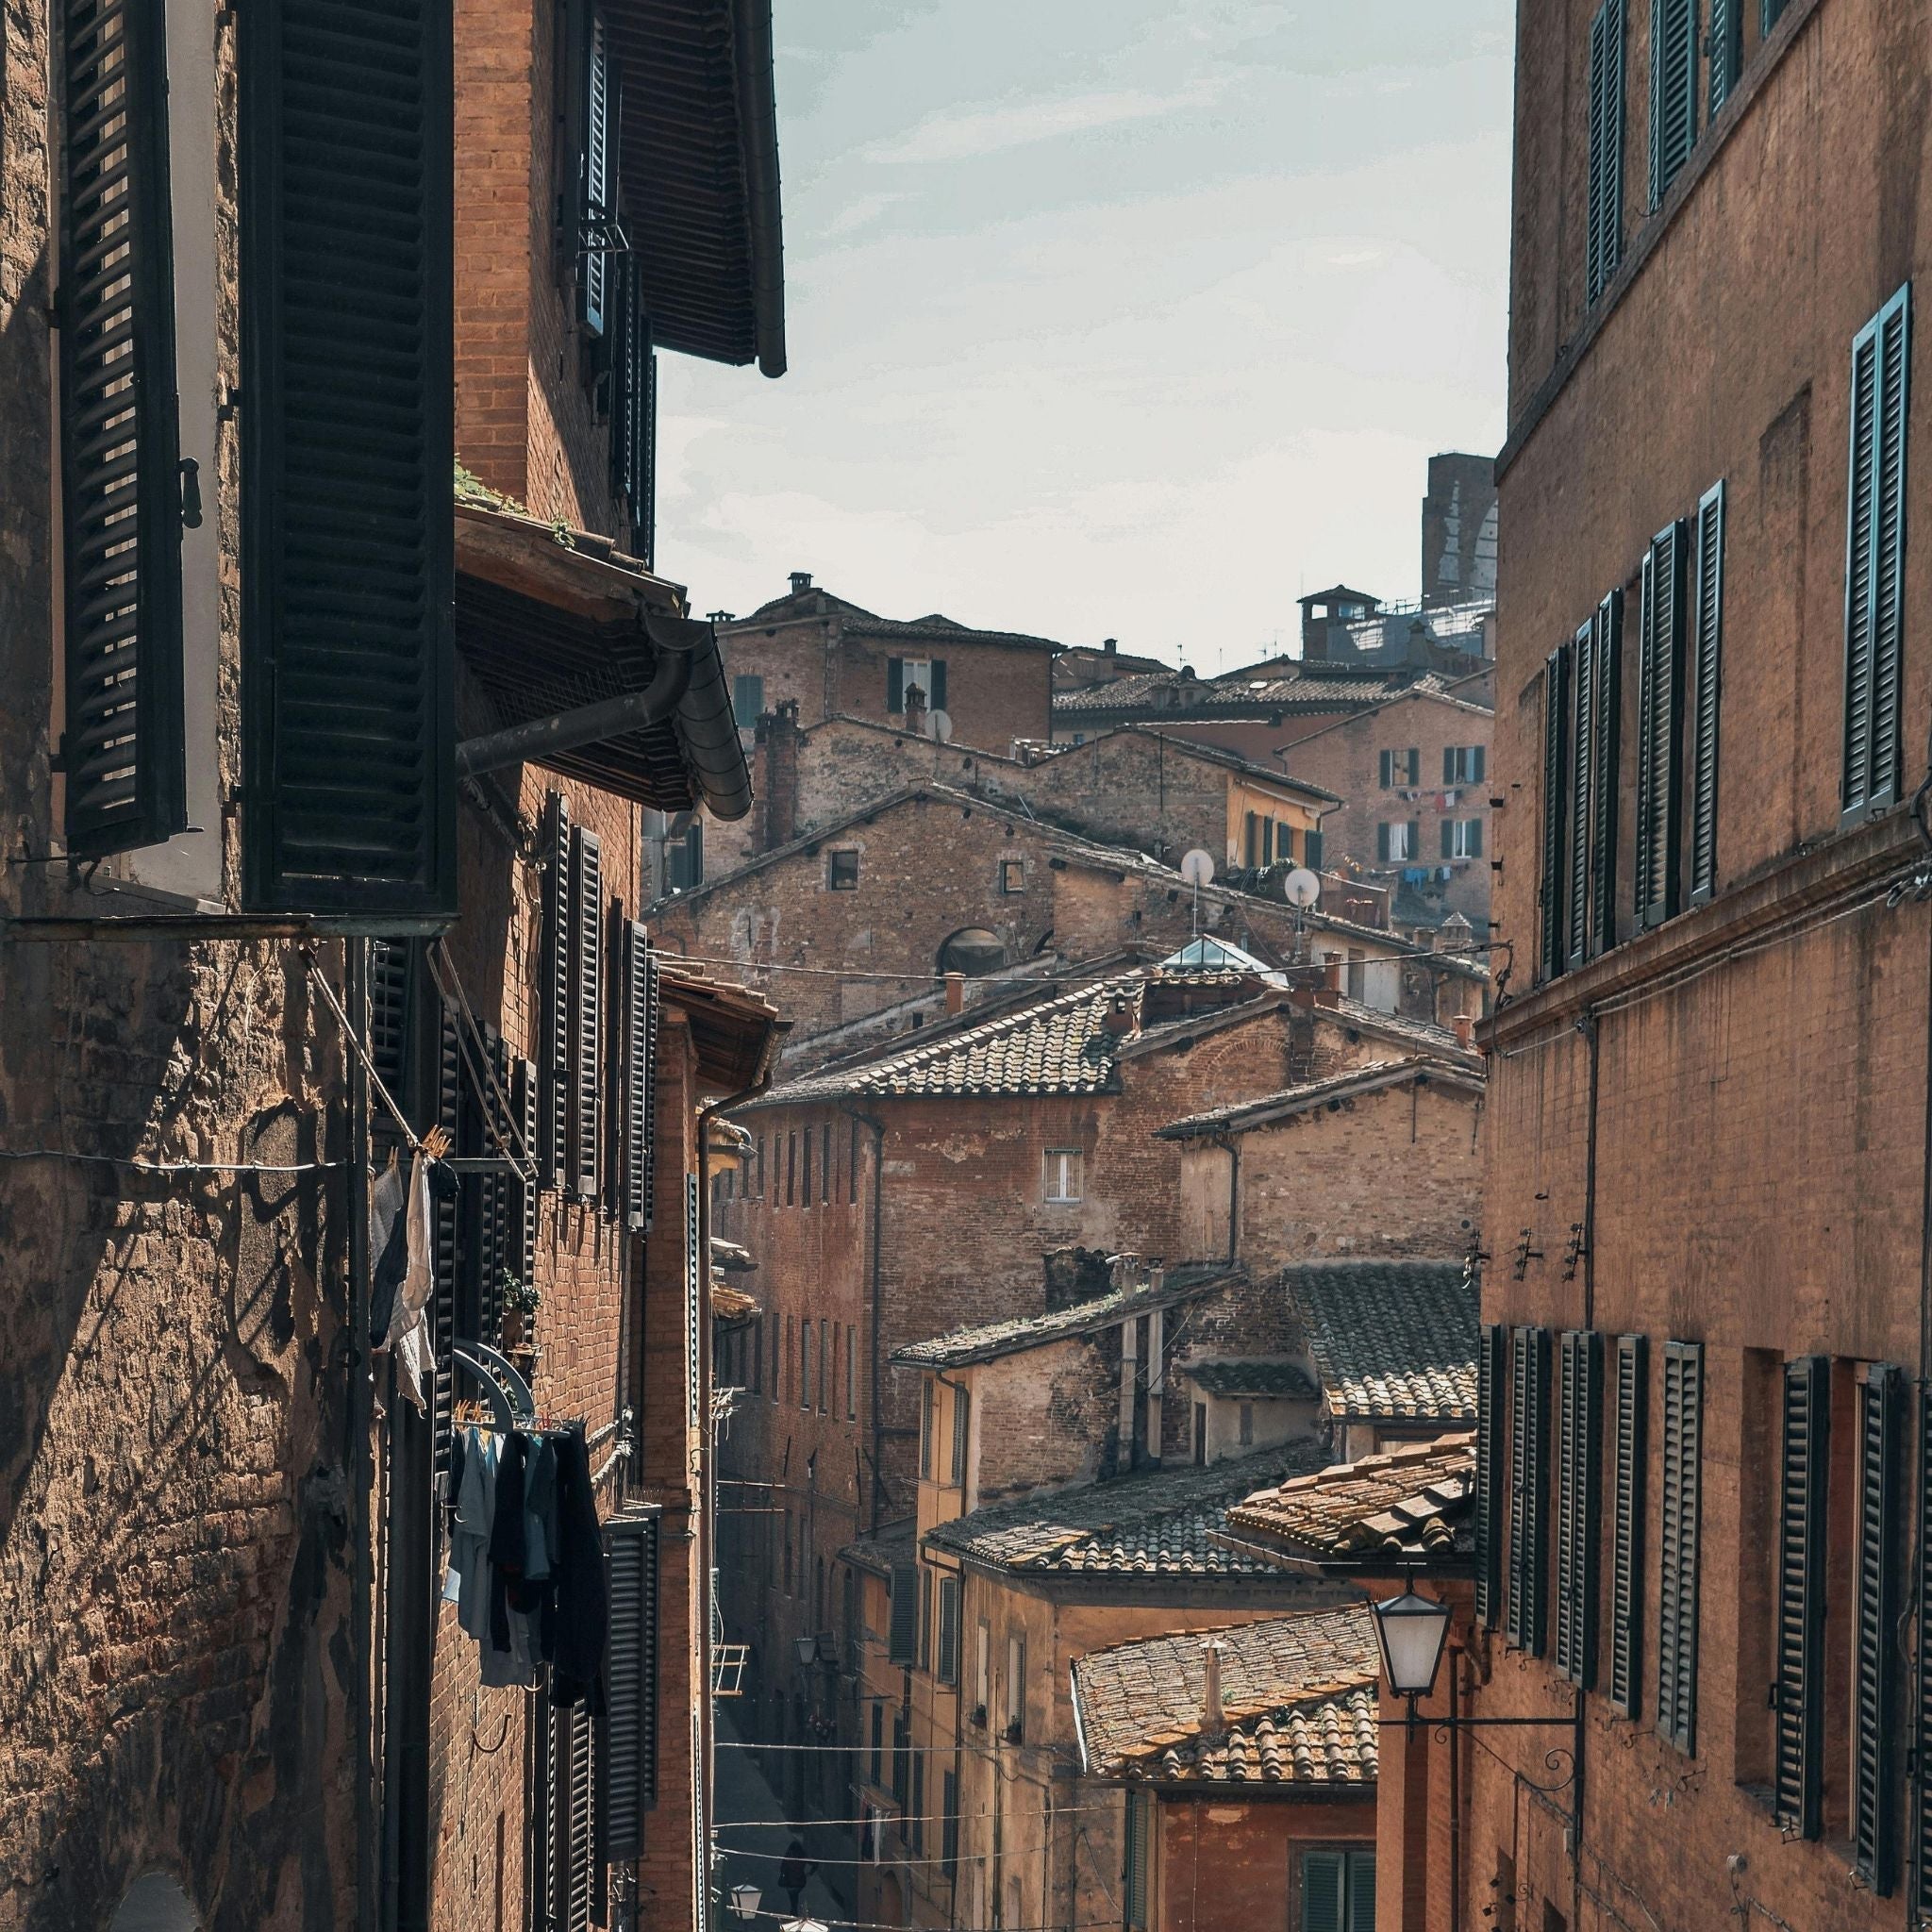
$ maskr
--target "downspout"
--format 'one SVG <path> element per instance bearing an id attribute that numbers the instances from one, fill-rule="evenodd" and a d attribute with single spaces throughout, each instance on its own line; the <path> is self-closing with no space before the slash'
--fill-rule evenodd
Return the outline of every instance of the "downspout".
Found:
<path id="1" fill-rule="evenodd" d="M 1226 1152 L 1230 1160 L 1228 1191 L 1228 1233 L 1225 1263 L 1232 1268 L 1238 1258 L 1240 1153 L 1238 1143 L 1233 1136 L 1223 1133 L 1212 1136 L 1212 1143 Z"/>
<path id="2" fill-rule="evenodd" d="M 869 1399 L 873 1488 L 869 1532 L 876 1536 L 881 1525 L 880 1494 L 882 1480 L 883 1428 L 880 1396 L 880 1363 L 882 1300 L 882 1197 L 885 1124 L 882 1119 L 845 1105 L 841 1110 L 872 1130 L 874 1153 L 871 1239 L 869 1369 Z"/>

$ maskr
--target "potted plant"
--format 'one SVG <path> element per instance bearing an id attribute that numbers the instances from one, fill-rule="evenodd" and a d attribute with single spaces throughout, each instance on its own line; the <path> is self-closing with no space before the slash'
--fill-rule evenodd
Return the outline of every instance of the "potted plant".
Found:
<path id="1" fill-rule="evenodd" d="M 512 1271 L 505 1269 L 500 1275 L 502 1305 L 502 1341 L 506 1351 L 531 1348 L 534 1342 L 534 1318 L 541 1298 L 534 1284 L 526 1283 Z"/>

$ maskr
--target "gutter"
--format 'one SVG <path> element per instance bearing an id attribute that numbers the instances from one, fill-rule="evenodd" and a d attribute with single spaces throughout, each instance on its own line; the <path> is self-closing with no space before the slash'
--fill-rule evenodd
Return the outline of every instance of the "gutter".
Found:
<path id="1" fill-rule="evenodd" d="M 726 821 L 742 820 L 750 811 L 753 801 L 751 781 L 728 692 L 714 629 L 710 625 L 686 620 L 678 627 L 703 632 L 689 647 L 689 680 L 677 702 L 675 713 L 678 738 L 705 808 L 716 818 Z M 668 626 L 668 620 L 657 619 L 650 625 L 653 642 L 659 643 L 659 626 Z"/>
<path id="2" fill-rule="evenodd" d="M 771 379 L 783 375 L 787 367 L 784 306 L 782 219 L 774 64 L 772 0 L 738 0 L 734 9 L 739 57 L 737 67 L 741 140 L 745 164 L 755 336 L 759 372 Z"/>

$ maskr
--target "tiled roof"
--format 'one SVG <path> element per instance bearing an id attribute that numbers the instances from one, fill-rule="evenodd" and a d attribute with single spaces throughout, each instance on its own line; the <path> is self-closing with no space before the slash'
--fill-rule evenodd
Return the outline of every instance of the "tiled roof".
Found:
<path id="1" fill-rule="evenodd" d="M 1419 1057 L 1373 1062 L 1250 1101 L 1211 1109 L 1173 1122 L 1157 1130 L 1159 1138 L 1184 1140 L 1262 1127 L 1282 1119 L 1340 1103 L 1357 1095 L 1422 1079 L 1435 1082 L 1474 1095 L 1484 1091 L 1481 1077 L 1469 1070 Z"/>
<path id="2" fill-rule="evenodd" d="M 1225 1536 L 1231 1543 L 1328 1562 L 1362 1561 L 1374 1558 L 1424 1560 L 1455 1555 L 1469 1546 L 1474 1495 L 1474 1437 L 1464 1433 L 1396 1449 L 1299 1477 L 1254 1493 L 1227 1512 Z"/>
<path id="3" fill-rule="evenodd" d="M 1484 1055 L 1461 1045 L 1452 1031 L 1426 1022 L 1387 1013 L 1342 996 L 1324 1009 L 1356 1029 L 1406 1044 L 1454 1064 L 1481 1070 L 1485 1064 Z M 1418 958 L 1425 961 L 1441 956 L 1419 953 Z"/>
<path id="4" fill-rule="evenodd" d="M 1131 675 L 1085 691 L 1057 693 L 1051 702 L 1056 712 L 1108 709 L 1153 705 L 1158 692 L 1164 691 L 1189 694 L 1207 691 L 1212 687 L 1176 671 L 1158 671 Z"/>
<path id="5" fill-rule="evenodd" d="M 1090 1654 L 1073 1665 L 1073 1693 L 1083 1751 L 1083 1767 L 1089 1774 L 1160 1783 L 1373 1785 L 1377 1774 L 1376 1681 L 1380 1665 L 1368 1607 L 1351 1606 L 1222 1629 L 1152 1638 Z M 1204 1710 L 1205 1642 L 1211 1637 L 1220 1645 L 1223 1724 L 1209 1731 Z"/>
<path id="6" fill-rule="evenodd" d="M 1301 1365 L 1282 1359 L 1228 1359 L 1224 1360 L 1191 1360 L 1178 1364 L 1178 1370 L 1206 1393 L 1222 1399 L 1311 1399 L 1320 1391 Z"/>
<path id="7" fill-rule="evenodd" d="M 915 1527 L 909 1523 L 887 1528 L 871 1537 L 860 1539 L 841 1548 L 839 1553 L 840 1560 L 876 1575 L 890 1579 L 895 1566 L 913 1563 L 917 1556 Z"/>
<path id="8" fill-rule="evenodd" d="M 1301 1263 L 1283 1271 L 1282 1287 L 1307 1320 L 1311 1348 L 1331 1413 L 1339 1418 L 1400 1421 L 1475 1419 L 1478 1288 L 1464 1261 L 1444 1259 L 1338 1259 Z"/>
<path id="9" fill-rule="evenodd" d="M 1102 1329 L 1139 1316 L 1183 1303 L 1244 1278 L 1242 1273 L 1215 1264 L 1197 1264 L 1169 1272 L 1161 1281 L 1135 1283 L 1060 1308 L 955 1331 L 947 1335 L 904 1346 L 890 1357 L 893 1365 L 941 1369 L 970 1365 Z"/>
<path id="10" fill-rule="evenodd" d="M 756 1297 L 745 1291 L 729 1286 L 714 1275 L 711 1287 L 711 1307 L 714 1317 L 726 1321 L 741 1320 L 758 1311 L 759 1305 Z"/>
<path id="11" fill-rule="evenodd" d="M 1254 1574 L 1271 1568 L 1265 1560 L 1230 1550 L 1213 1541 L 1228 1507 L 1253 1490 L 1257 1476 L 1276 1468 L 1308 1472 L 1325 1460 L 1325 1451 L 1311 1445 L 1207 1466 L 1158 1472 L 1064 1490 L 1052 1495 L 988 1507 L 928 1531 L 927 1542 L 990 1564 L 1034 1575 L 1132 1576 Z"/>

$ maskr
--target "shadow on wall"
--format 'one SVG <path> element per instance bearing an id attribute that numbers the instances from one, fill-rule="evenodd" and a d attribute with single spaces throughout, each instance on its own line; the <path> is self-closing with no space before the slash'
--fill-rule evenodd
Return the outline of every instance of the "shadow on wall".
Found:
<path id="1" fill-rule="evenodd" d="M 201 1932 L 200 1922 L 181 1887 L 167 1874 L 151 1873 L 135 1881 L 125 1895 L 109 1925 L 108 1932 Z"/>

